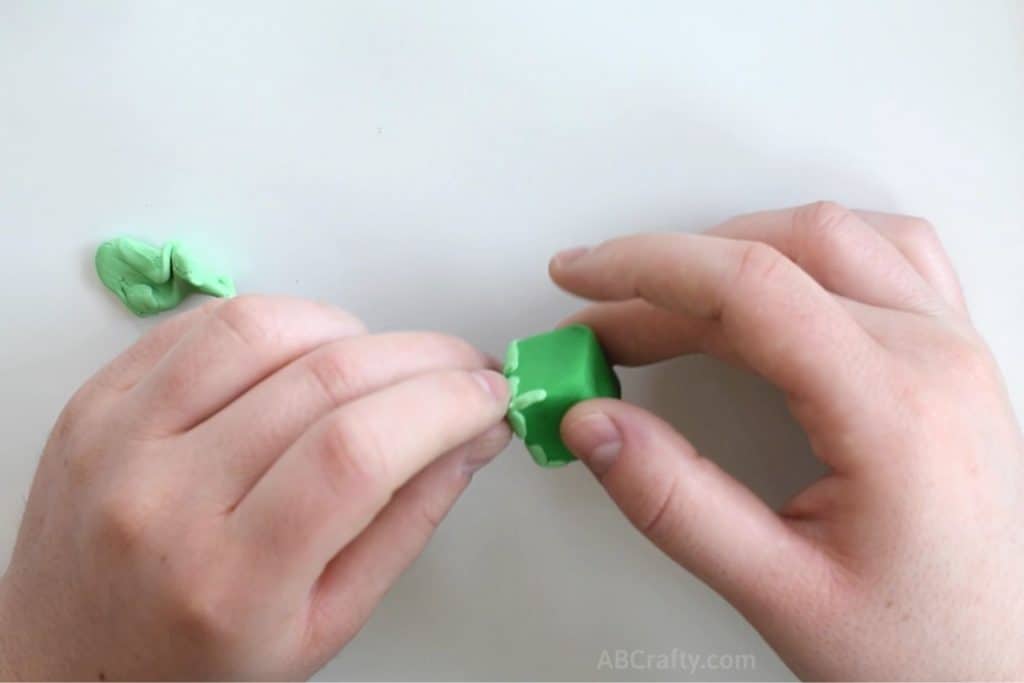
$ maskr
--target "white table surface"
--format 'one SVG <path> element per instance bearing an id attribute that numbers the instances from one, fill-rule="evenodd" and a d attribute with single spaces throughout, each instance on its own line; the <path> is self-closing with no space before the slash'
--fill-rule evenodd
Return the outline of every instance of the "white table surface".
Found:
<path id="1" fill-rule="evenodd" d="M 0 1 L 0 425 L 5 441 L 0 472 L 0 561 L 9 555 L 32 472 L 49 427 L 69 394 L 101 364 L 151 326 L 126 314 L 93 276 L 90 254 L 102 239 L 125 232 L 159 241 L 178 236 L 205 246 L 233 272 L 242 291 L 285 293 L 327 300 L 357 312 L 375 329 L 426 328 L 450 331 L 500 355 L 508 339 L 548 328 L 577 305 L 547 282 L 546 259 L 558 248 L 637 230 L 697 230 L 735 213 L 827 198 L 862 207 L 922 214 L 934 220 L 960 271 L 976 322 L 997 352 L 1018 405 L 1024 397 L 1021 254 L 1024 207 L 1024 9 L 1016 2 L 362 2 L 36 2 Z M 687 678 L 684 671 L 598 669 L 602 650 L 755 655 L 756 668 L 739 672 L 700 671 L 696 678 L 779 679 L 792 675 L 730 607 L 634 533 L 580 465 L 553 472 L 536 468 L 518 443 L 478 477 L 424 554 L 386 599 L 362 633 L 319 675 L 324 678 Z M 624 374 L 627 396 L 668 416 L 702 449 L 776 504 L 819 472 L 775 391 L 717 363 L 695 358 Z"/>

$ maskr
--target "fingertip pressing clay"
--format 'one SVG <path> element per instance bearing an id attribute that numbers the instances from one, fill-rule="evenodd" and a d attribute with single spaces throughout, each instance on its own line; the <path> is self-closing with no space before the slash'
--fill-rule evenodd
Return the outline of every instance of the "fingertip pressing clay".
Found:
<path id="1" fill-rule="evenodd" d="M 147 316 L 175 308 L 191 293 L 200 292 L 218 297 L 231 297 L 235 295 L 235 288 L 231 278 L 210 269 L 202 260 L 180 243 L 172 241 L 158 247 L 134 239 L 121 237 L 105 242 L 96 250 L 95 261 L 97 274 L 105 286 L 117 295 L 126 307 L 138 316 Z"/>
<path id="2" fill-rule="evenodd" d="M 620 384 L 592 330 L 584 325 L 574 325 L 538 335 L 513 341 L 508 346 L 504 373 L 508 379 L 511 397 L 507 417 L 513 430 L 525 443 L 535 462 L 543 467 L 560 467 L 576 459 L 561 440 L 560 427 L 563 417 L 575 404 L 588 399 L 602 397 L 618 398 L 621 394 Z"/>

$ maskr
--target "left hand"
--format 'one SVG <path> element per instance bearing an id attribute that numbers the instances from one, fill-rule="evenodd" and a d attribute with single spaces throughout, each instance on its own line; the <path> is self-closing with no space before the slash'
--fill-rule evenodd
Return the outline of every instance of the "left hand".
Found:
<path id="1" fill-rule="evenodd" d="M 298 299 L 242 297 L 210 304 L 164 322 L 100 372 L 75 395 L 59 419 L 40 462 L 10 567 L 0 582 L 0 678 L 76 680 L 98 679 L 303 678 L 312 674 L 353 637 L 387 589 L 417 555 L 476 470 L 505 447 L 510 435 L 503 419 L 507 401 L 506 383 L 483 354 L 459 339 L 431 333 L 368 334 L 360 322 L 342 311 Z"/>

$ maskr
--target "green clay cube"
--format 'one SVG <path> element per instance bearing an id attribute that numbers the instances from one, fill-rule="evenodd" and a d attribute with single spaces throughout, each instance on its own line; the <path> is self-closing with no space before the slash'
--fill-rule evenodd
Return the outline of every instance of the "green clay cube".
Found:
<path id="1" fill-rule="evenodd" d="M 504 372 L 509 381 L 511 399 L 507 417 L 514 431 L 525 443 L 534 460 L 543 467 L 562 466 L 575 459 L 560 437 L 560 423 L 571 407 L 584 400 L 601 397 L 620 397 L 620 384 L 592 330 L 584 325 L 573 325 L 550 332 L 514 341 L 509 345 Z"/>

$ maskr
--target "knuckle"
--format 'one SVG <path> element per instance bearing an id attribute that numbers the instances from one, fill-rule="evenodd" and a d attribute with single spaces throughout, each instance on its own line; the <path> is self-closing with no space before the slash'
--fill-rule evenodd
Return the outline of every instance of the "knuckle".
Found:
<path id="1" fill-rule="evenodd" d="M 666 539 L 680 536 L 681 529 L 674 528 L 680 515 L 675 513 L 680 503 L 680 495 L 681 483 L 677 472 L 665 483 L 663 493 L 655 498 L 651 498 L 649 503 L 640 513 L 635 521 L 636 527 L 641 533 L 657 543 Z"/>
<path id="2" fill-rule="evenodd" d="M 793 213 L 794 251 L 798 255 L 798 262 L 805 258 L 813 258 L 813 254 L 827 254 L 835 250 L 843 248 L 844 228 L 854 216 L 852 211 L 834 201 L 819 201 L 799 208 Z"/>
<path id="3" fill-rule="evenodd" d="M 337 404 L 365 390 L 368 384 L 363 366 L 352 354 L 347 352 L 344 344 L 333 344 L 312 356 L 308 362 L 308 369 L 313 379 L 332 403 Z"/>
<path id="4" fill-rule="evenodd" d="M 217 583 L 203 580 L 202 576 L 191 576 L 177 580 L 171 584 L 168 594 L 169 606 L 173 621 L 185 632 L 201 638 L 204 642 L 222 644 L 230 640 L 234 631 L 231 615 L 238 613 L 228 595 Z"/>
<path id="5" fill-rule="evenodd" d="M 770 245 L 760 242 L 749 242 L 744 247 L 739 259 L 735 280 L 735 291 L 748 292 L 761 286 L 768 281 L 777 273 L 779 269 L 785 267 L 788 260 L 782 253 Z"/>
<path id="6" fill-rule="evenodd" d="M 95 479 L 99 468 L 97 462 L 97 455 L 95 451 L 89 448 L 65 448 L 57 451 L 63 459 L 63 463 L 67 473 L 67 480 L 69 485 L 77 490 L 86 489 Z"/>
<path id="7" fill-rule="evenodd" d="M 911 235 L 915 235 L 923 239 L 934 239 L 937 235 L 934 225 L 928 220 L 919 216 L 904 216 L 902 222 L 903 230 Z"/>
<path id="8" fill-rule="evenodd" d="M 194 363 L 186 362 L 181 362 L 173 365 L 159 378 L 159 382 L 154 390 L 159 392 L 159 396 L 163 405 L 189 405 L 194 400 L 195 384 L 198 378 L 199 370 Z M 144 433 L 150 436 L 166 436 L 155 429 L 151 429 L 145 421 L 141 420 L 131 428 L 137 433 Z"/>
<path id="9" fill-rule="evenodd" d="M 995 364 L 987 347 L 979 340 L 963 338 L 948 344 L 944 350 L 942 362 L 954 371 L 957 375 L 974 380 L 988 378 L 994 374 Z"/>
<path id="10" fill-rule="evenodd" d="M 144 496 L 121 491 L 102 498 L 96 505 L 95 525 L 96 533 L 102 543 L 123 550 L 136 548 L 144 541 L 147 527 L 153 515 L 153 506 Z"/>
<path id="11" fill-rule="evenodd" d="M 386 456 L 380 444 L 380 440 L 364 426 L 357 423 L 342 412 L 331 419 L 324 431 L 322 446 L 319 450 L 320 463 L 327 482 L 340 494 L 347 491 L 357 491 L 372 492 L 386 490 L 389 484 Z"/>
<path id="12" fill-rule="evenodd" d="M 360 335 L 368 334 L 368 329 L 365 323 L 359 317 L 349 312 L 336 307 L 325 304 L 321 304 L 325 309 L 342 321 L 351 334 Z"/>
<path id="13" fill-rule="evenodd" d="M 913 248 L 923 251 L 936 251 L 942 248 L 935 227 L 927 220 L 919 217 L 908 216 L 901 221 L 898 228 L 903 241 Z"/>
<path id="14" fill-rule="evenodd" d="M 992 392 L 1002 393 L 1002 379 L 998 366 L 987 345 L 973 330 L 958 326 L 939 330 L 921 340 L 925 347 L 915 355 L 913 366 L 917 371 L 901 383 L 908 387 L 900 393 L 908 404 L 921 406 L 919 412 L 925 413 L 936 405 L 945 405 L 952 394 L 958 396 L 957 405 L 962 405 L 972 396 L 977 396 L 980 389 L 990 396 Z M 936 401 L 936 396 L 943 398 Z"/>
<path id="15" fill-rule="evenodd" d="M 211 314 L 212 318 L 220 324 L 247 346 L 258 345 L 272 335 L 273 326 L 272 313 L 264 298 L 256 296 L 239 296 L 224 302 L 213 310 Z"/>
<path id="16" fill-rule="evenodd" d="M 448 511 L 447 507 L 435 500 L 429 500 L 417 507 L 418 513 L 416 518 L 421 532 L 420 537 L 429 537 L 440 525 L 444 519 Z"/>
<path id="17" fill-rule="evenodd" d="M 67 403 L 56 420 L 52 433 L 52 438 L 65 442 L 69 440 L 82 421 L 85 413 L 90 404 L 88 387 L 84 386 L 76 391 Z"/>
<path id="18" fill-rule="evenodd" d="M 671 539 L 690 545 L 696 543 L 695 535 L 707 525 L 701 514 L 704 507 L 693 502 L 700 500 L 703 492 L 707 490 L 709 481 L 721 476 L 720 468 L 712 461 L 694 452 L 692 459 L 688 458 L 685 474 L 678 471 L 674 473 L 664 487 L 664 491 L 659 497 L 652 499 L 652 503 L 643 513 L 637 526 L 647 536 L 657 543 Z"/>
<path id="19" fill-rule="evenodd" d="M 201 318 L 202 317 L 206 317 L 213 314 L 216 310 L 222 306 L 240 298 L 247 298 L 245 297 L 236 297 L 228 299 L 218 298 L 213 298 L 201 304 L 197 310 Z M 186 314 L 182 313 L 177 316 L 178 317 Z"/>
<path id="20" fill-rule="evenodd" d="M 244 622 L 252 605 L 247 592 L 240 589 L 237 579 L 241 559 L 240 548 L 218 534 L 210 535 L 207 528 L 191 527 L 188 539 L 180 543 L 160 547 L 152 555 L 159 557 L 160 567 L 153 580 L 153 587 L 161 602 L 162 612 L 175 629 L 206 643 L 222 646 L 239 634 L 238 624 Z M 255 585 L 250 582 L 246 590 L 251 591 Z"/>
<path id="21" fill-rule="evenodd" d="M 847 208 L 836 202 L 828 200 L 823 200 L 802 207 L 796 211 L 795 216 L 801 228 L 810 231 L 825 231 L 832 230 L 842 225 L 852 217 L 853 213 Z"/>

